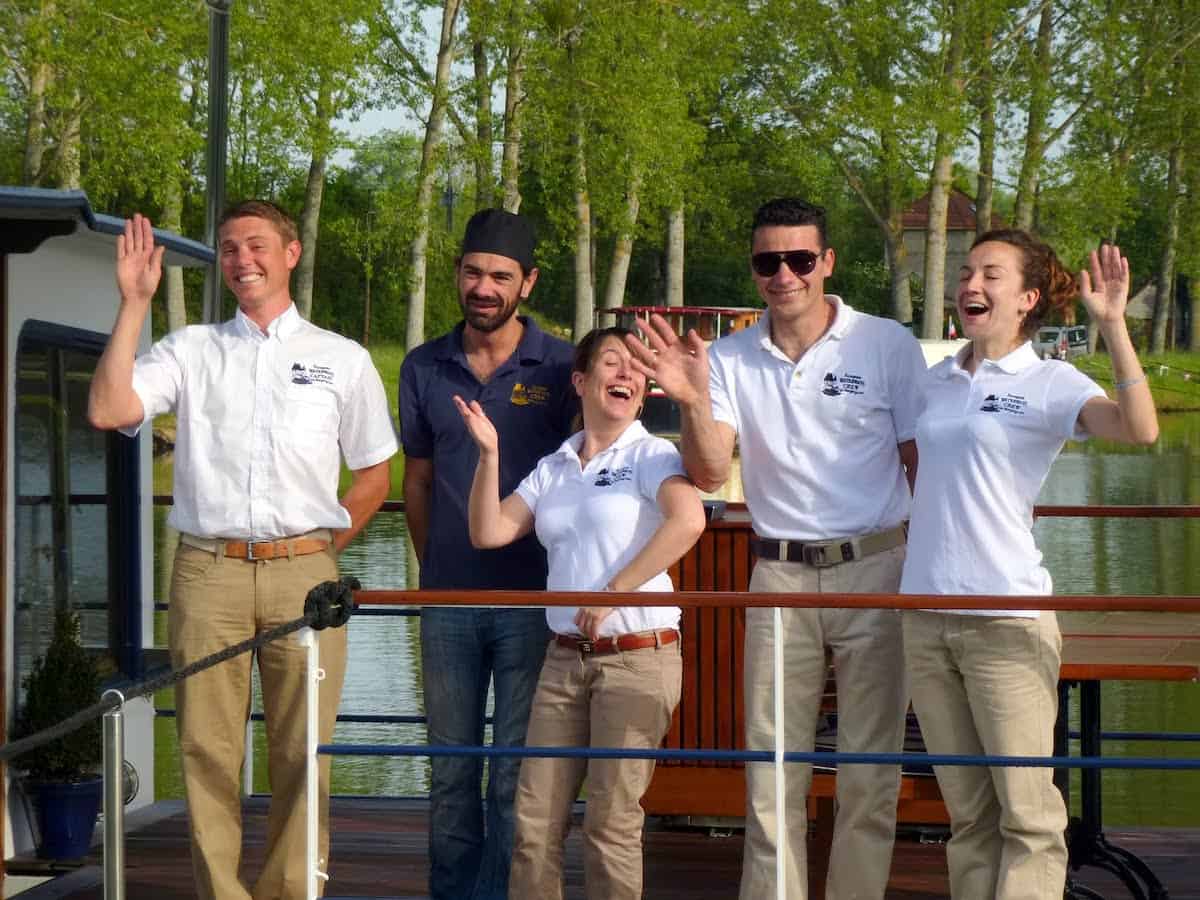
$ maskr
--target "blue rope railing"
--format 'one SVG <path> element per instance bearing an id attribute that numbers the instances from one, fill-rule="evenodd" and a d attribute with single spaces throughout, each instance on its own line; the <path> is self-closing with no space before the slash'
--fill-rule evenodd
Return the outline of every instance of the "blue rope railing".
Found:
<path id="1" fill-rule="evenodd" d="M 527 757 L 629 759 L 651 759 L 659 761 L 775 762 L 775 752 L 770 750 L 747 750 L 517 746 L 497 747 L 449 745 L 322 744 L 316 749 L 319 754 L 346 756 L 460 757 Z M 890 753 L 825 752 L 786 751 L 783 755 L 784 762 L 817 764 L 824 766 L 847 764 L 965 766 L 998 766 L 1094 769 L 1114 768 L 1144 770 L 1200 770 L 1200 759 L 1173 759 L 1138 757 L 1009 756 L 1003 755 L 954 755 L 901 752 Z"/>

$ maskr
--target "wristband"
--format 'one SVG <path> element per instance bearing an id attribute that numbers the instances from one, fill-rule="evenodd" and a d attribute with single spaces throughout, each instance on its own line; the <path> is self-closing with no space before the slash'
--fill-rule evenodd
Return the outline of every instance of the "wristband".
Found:
<path id="1" fill-rule="evenodd" d="M 1127 380 L 1114 382 L 1114 390 L 1120 390 L 1131 387 L 1146 381 L 1146 377 L 1144 373 L 1143 374 L 1135 378 Z"/>

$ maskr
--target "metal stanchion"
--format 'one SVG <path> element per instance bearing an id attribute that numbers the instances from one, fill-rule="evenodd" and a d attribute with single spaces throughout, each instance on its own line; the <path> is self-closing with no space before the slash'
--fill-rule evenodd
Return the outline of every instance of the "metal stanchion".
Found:
<path id="1" fill-rule="evenodd" d="M 319 648 L 317 634 L 312 628 L 303 628 L 299 634 L 299 642 L 307 649 L 307 687 L 306 754 L 307 758 L 306 777 L 306 858 L 308 870 L 306 881 L 306 900 L 317 900 L 320 894 L 320 883 L 329 879 L 324 866 L 325 861 L 318 858 L 319 801 L 319 758 L 317 752 L 319 740 L 319 683 L 325 678 L 325 672 L 319 668 Z"/>
<path id="2" fill-rule="evenodd" d="M 123 710 L 125 699 L 119 690 L 109 690 L 103 696 L 114 695 L 121 705 L 103 715 L 103 798 L 104 832 L 103 866 L 104 870 L 104 900 L 125 900 L 124 859 L 124 735 Z"/>
<path id="3" fill-rule="evenodd" d="M 786 818 L 786 771 L 784 767 L 785 739 L 784 674 L 782 609 L 776 606 L 773 611 L 773 704 L 775 735 L 775 760 L 774 764 L 776 812 L 775 834 L 776 892 L 777 900 L 784 900 L 787 896 L 786 871 L 784 851 L 788 846 L 788 836 Z"/>

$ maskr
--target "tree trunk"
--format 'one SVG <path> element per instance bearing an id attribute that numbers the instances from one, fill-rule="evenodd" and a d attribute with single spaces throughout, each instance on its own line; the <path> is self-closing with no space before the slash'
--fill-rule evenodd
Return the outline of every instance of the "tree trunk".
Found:
<path id="1" fill-rule="evenodd" d="M 1167 192 L 1168 204 L 1161 260 L 1156 288 L 1150 352 L 1163 353 L 1167 348 L 1167 334 L 1174 297 L 1173 289 L 1180 217 L 1184 195 L 1181 184 L 1184 161 L 1184 150 L 1181 142 L 1177 142 L 1169 154 Z"/>
<path id="2" fill-rule="evenodd" d="M 880 216 L 871 204 L 867 206 L 881 232 L 885 247 L 885 256 L 889 269 L 891 314 L 896 321 L 909 327 L 916 335 L 911 294 L 910 269 L 907 247 L 904 242 L 903 213 L 905 205 L 903 191 L 905 178 L 898 174 L 906 164 L 901 154 L 900 143 L 895 139 L 893 130 L 886 129 L 880 132 L 881 168 L 881 182 L 884 207 Z M 863 202 L 868 203 L 861 184 L 856 178 L 853 182 Z"/>
<path id="3" fill-rule="evenodd" d="M 430 226 L 429 218 L 436 175 L 437 154 L 443 132 L 448 99 L 450 70 L 454 59 L 454 33 L 455 23 L 462 0 L 445 0 L 435 79 L 434 91 L 422 149 L 418 179 L 417 200 L 417 229 L 410 247 L 410 260 L 411 268 L 406 329 L 406 349 L 410 351 L 424 342 L 424 322 L 427 254 Z"/>
<path id="4" fill-rule="evenodd" d="M 492 152 L 493 132 L 491 102 L 491 81 L 485 44 L 481 37 L 472 42 L 472 51 L 474 67 L 474 81 L 476 128 L 476 151 L 474 156 L 476 191 L 475 205 L 477 209 L 493 207 L 494 203 L 494 183 L 492 169 Z"/>
<path id="5" fill-rule="evenodd" d="M 504 134 L 503 154 L 501 168 L 504 209 L 514 213 L 518 212 L 521 204 L 521 196 L 519 190 L 519 164 L 521 144 L 522 86 L 525 63 L 525 49 L 524 0 L 513 0 L 509 25 L 510 41 L 507 52 L 507 67 L 505 93 Z"/>
<path id="6" fill-rule="evenodd" d="M 901 217 L 897 214 L 884 232 L 885 254 L 891 280 L 890 291 L 891 313 L 896 322 L 912 327 L 913 313 L 907 254 L 907 248 L 903 240 L 903 229 Z"/>
<path id="7" fill-rule="evenodd" d="M 50 82 L 51 72 L 50 67 L 42 62 L 34 65 L 31 75 L 27 111 L 26 135 L 22 173 L 22 184 L 28 186 L 36 186 L 41 183 L 43 162 L 45 147 L 45 95 Z"/>
<path id="8" fill-rule="evenodd" d="M 74 90 L 70 108 L 64 117 L 64 123 L 55 159 L 56 187 L 66 190 L 81 190 L 81 127 L 83 111 L 82 97 L 79 90 Z"/>
<path id="9" fill-rule="evenodd" d="M 667 306 L 683 306 L 685 302 L 684 287 L 685 223 L 684 203 L 680 202 L 677 206 L 671 208 L 668 214 L 667 257 L 667 273 L 665 297 Z"/>
<path id="10" fill-rule="evenodd" d="M 594 294 L 592 274 L 591 210 L 587 182 L 587 172 L 582 133 L 582 123 L 576 118 L 576 130 L 571 139 L 575 154 L 575 186 L 574 191 L 576 226 L 574 259 L 575 301 L 573 338 L 576 343 L 593 327 L 594 311 Z"/>
<path id="11" fill-rule="evenodd" d="M 27 114 L 25 143 L 22 170 L 22 184 L 28 186 L 41 186 L 46 174 L 43 169 L 46 146 L 46 98 L 53 76 L 50 65 L 40 60 L 47 51 L 44 40 L 38 40 L 30 47 L 35 59 L 31 68 L 29 90 L 26 107 Z M 57 11 L 55 0 L 45 0 L 38 11 L 39 26 L 38 31 L 44 32 Z"/>
<path id="12" fill-rule="evenodd" d="M 372 267 L 368 263 L 365 273 L 364 305 L 363 314 L 362 347 L 368 347 L 370 339 L 371 311 L 371 299 Z"/>
<path id="13" fill-rule="evenodd" d="M 182 266 L 164 266 L 166 286 L 167 331 L 173 332 L 187 325 L 187 319 Z M 176 233 L 182 233 L 183 185 L 178 178 L 172 178 L 166 183 L 163 210 L 163 228 Z"/>
<path id="14" fill-rule="evenodd" d="M 924 308 L 921 335 L 924 339 L 940 339 L 942 335 L 945 292 L 945 266 L 947 247 L 947 233 L 946 229 L 949 197 L 952 179 L 953 157 L 950 137 L 944 132 L 939 130 L 935 144 L 935 158 L 931 178 L 931 187 L 925 249 L 924 272 Z"/>
<path id="15" fill-rule="evenodd" d="M 1046 126 L 1053 96 L 1053 88 L 1051 83 L 1052 67 L 1053 3 L 1048 1 L 1041 11 L 1033 64 L 1030 68 L 1030 93 L 1024 154 L 1019 175 L 1014 215 L 1014 226 L 1027 230 L 1033 228 L 1040 171 L 1046 147 Z"/>
<path id="16" fill-rule="evenodd" d="M 326 158 L 324 150 L 314 152 L 310 165 L 305 194 L 305 200 L 300 223 L 301 258 L 296 268 L 295 300 L 299 313 L 306 319 L 311 320 L 320 211 L 325 183 Z"/>
<path id="17" fill-rule="evenodd" d="M 635 172 L 631 177 L 626 202 L 625 217 L 618 234 L 609 271 L 603 303 L 604 309 L 612 309 L 623 305 L 625 290 L 634 241 L 634 231 L 638 218 L 640 206 L 640 198 L 641 176 Z"/>
<path id="18" fill-rule="evenodd" d="M 990 32 L 984 39 L 983 56 L 984 70 L 978 86 L 976 104 L 979 120 L 979 158 L 975 207 L 976 225 L 976 237 L 980 236 L 991 228 L 994 191 L 994 174 L 996 147 L 996 104 L 991 57 L 992 36 Z"/>
<path id="19" fill-rule="evenodd" d="M 1195 279 L 1191 277 L 1180 275 L 1183 282 L 1182 292 L 1186 295 L 1189 302 L 1190 316 L 1190 325 L 1187 336 L 1188 343 L 1185 349 L 1194 352 L 1200 351 L 1200 297 L 1194 289 Z"/>

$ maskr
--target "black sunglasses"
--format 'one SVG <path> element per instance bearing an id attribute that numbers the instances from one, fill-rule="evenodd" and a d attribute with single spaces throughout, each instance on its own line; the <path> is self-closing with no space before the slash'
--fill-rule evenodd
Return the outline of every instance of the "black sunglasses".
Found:
<path id="1" fill-rule="evenodd" d="M 751 263 L 753 271 L 761 277 L 772 277 L 777 273 L 781 264 L 785 262 L 793 273 L 797 276 L 804 276 L 809 274 L 815 269 L 817 261 L 824 255 L 824 251 L 818 254 L 808 250 L 795 250 L 779 252 L 764 252 L 752 254 Z"/>

